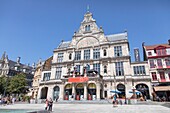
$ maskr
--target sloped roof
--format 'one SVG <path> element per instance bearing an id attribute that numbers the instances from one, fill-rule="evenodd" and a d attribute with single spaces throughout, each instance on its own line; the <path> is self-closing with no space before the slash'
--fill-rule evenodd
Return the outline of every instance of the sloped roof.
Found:
<path id="1" fill-rule="evenodd" d="M 25 66 L 29 69 L 33 69 L 31 68 L 33 67 L 25 65 L 20 63 L 18 64 L 17 63 L 17 62 L 10 60 L 9 61 L 9 65 L 10 69 L 14 69 L 15 66 L 19 65 L 20 67 L 21 65 L 21 68 L 25 67 Z"/>
<path id="2" fill-rule="evenodd" d="M 50 70 L 51 69 L 51 65 L 53 57 L 52 55 L 51 57 L 50 57 L 46 60 L 45 61 L 43 69 L 46 70 Z"/>
<path id="3" fill-rule="evenodd" d="M 65 42 L 61 42 L 59 46 L 58 45 L 58 49 L 65 48 L 67 48 L 71 42 L 72 41 L 67 41 Z"/>
<path id="4" fill-rule="evenodd" d="M 114 41 L 123 40 L 127 40 L 128 39 L 127 36 L 127 32 L 123 32 L 125 33 L 114 34 L 110 35 L 106 35 L 106 37 L 108 40 L 109 41 L 113 42 Z"/>
<path id="5" fill-rule="evenodd" d="M 155 44 L 157 45 L 144 46 L 146 50 L 152 50 L 160 46 L 168 48 L 170 48 L 170 45 L 168 44 Z"/>

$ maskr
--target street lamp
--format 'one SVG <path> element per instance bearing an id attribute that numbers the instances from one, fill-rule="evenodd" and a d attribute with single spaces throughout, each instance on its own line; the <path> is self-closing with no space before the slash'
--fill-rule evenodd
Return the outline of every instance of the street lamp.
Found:
<path id="1" fill-rule="evenodd" d="M 114 78 L 114 84 L 115 94 L 116 92 L 116 78 L 115 74 L 113 74 Z"/>

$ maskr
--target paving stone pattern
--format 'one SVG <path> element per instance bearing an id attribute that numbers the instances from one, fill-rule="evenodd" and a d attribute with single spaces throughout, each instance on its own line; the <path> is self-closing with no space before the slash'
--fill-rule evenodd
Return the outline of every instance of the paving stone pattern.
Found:
<path id="1" fill-rule="evenodd" d="M 113 107 L 113 105 L 109 104 L 54 104 L 53 107 L 53 112 L 51 113 L 116 113 L 114 112 L 119 113 L 170 113 L 170 108 L 163 106 L 158 104 L 158 105 L 125 105 L 118 105 L 117 107 Z M 43 110 L 44 108 L 44 104 L 13 104 L 15 105 L 0 106 L 0 109 L 29 109 L 37 111 L 38 110 Z"/>

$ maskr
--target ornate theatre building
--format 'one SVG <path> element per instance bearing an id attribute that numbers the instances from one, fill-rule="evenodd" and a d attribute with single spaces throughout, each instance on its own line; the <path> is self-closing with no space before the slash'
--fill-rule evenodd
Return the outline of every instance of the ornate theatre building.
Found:
<path id="1" fill-rule="evenodd" d="M 84 18 L 77 32 L 75 32 L 73 36 L 71 41 L 62 41 L 59 45 L 53 52 L 53 57 L 51 61 L 51 70 L 43 71 L 42 74 L 38 92 L 38 99 L 53 98 L 54 100 L 59 97 L 60 100 L 69 100 L 73 99 L 78 100 L 97 100 L 105 98 L 108 98 L 113 95 L 112 92 L 115 91 L 122 91 L 119 95 L 120 98 L 130 98 L 133 93 L 129 93 L 132 88 L 136 89 L 136 88 L 145 86 L 145 90 L 147 90 L 148 99 L 150 95 L 150 79 L 147 67 L 145 62 L 139 63 L 133 63 L 132 66 L 140 67 L 141 73 L 136 73 L 136 75 L 143 75 L 141 76 L 135 76 L 134 74 L 133 67 L 131 67 L 129 48 L 128 35 L 126 31 L 122 33 L 117 34 L 105 35 L 102 27 L 98 27 L 95 20 L 92 15 L 89 11 L 84 15 Z"/>

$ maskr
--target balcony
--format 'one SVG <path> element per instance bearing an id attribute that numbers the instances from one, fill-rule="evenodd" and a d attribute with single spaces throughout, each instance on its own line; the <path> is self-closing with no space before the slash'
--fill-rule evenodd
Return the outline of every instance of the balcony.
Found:
<path id="1" fill-rule="evenodd" d="M 151 80 L 151 77 L 148 75 L 135 75 L 131 77 L 135 80 Z"/>
<path id="2" fill-rule="evenodd" d="M 158 79 L 158 82 L 167 82 L 166 79 Z"/>

